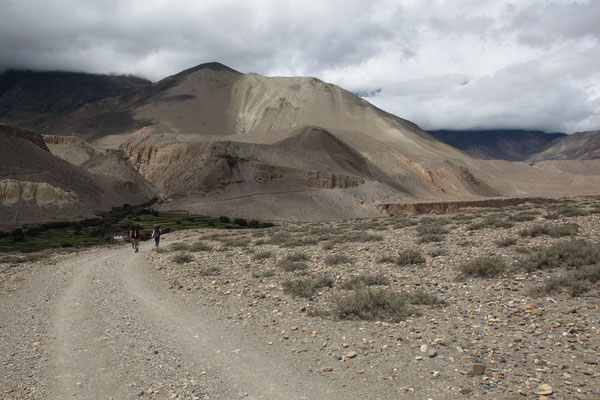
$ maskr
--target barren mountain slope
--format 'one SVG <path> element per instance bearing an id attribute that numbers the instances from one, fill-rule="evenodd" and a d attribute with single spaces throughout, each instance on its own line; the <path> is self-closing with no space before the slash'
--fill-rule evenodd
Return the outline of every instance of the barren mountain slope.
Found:
<path id="1" fill-rule="evenodd" d="M 513 161 L 523 161 L 543 150 L 556 140 L 566 135 L 563 133 L 546 133 L 539 131 L 515 130 L 473 130 L 467 131 L 445 130 L 440 130 L 428 132 L 438 139 L 470 154 L 486 159 L 495 159 Z"/>
<path id="2" fill-rule="evenodd" d="M 534 162 L 545 160 L 581 160 L 600 159 L 600 131 L 589 131 L 585 132 L 580 132 L 561 138 L 553 143 L 549 148 L 529 159 Z"/>
<path id="3" fill-rule="evenodd" d="M 523 163 L 489 162 L 475 158 L 434 138 L 410 122 L 384 112 L 342 88 L 311 78 L 266 77 L 255 74 L 242 74 L 216 63 L 201 65 L 160 81 L 133 94 L 89 104 L 71 114 L 54 127 L 55 132 L 86 138 L 96 147 L 123 151 L 140 174 L 157 188 L 166 201 L 162 203 L 165 208 L 181 208 L 209 214 L 234 214 L 257 218 L 304 219 L 367 217 L 378 215 L 377 204 L 470 199 L 501 196 L 569 195 L 589 193 L 600 178 L 600 171 L 594 164 L 583 167 L 570 166 L 571 172 L 550 166 L 542 168 Z M 85 149 L 80 148 L 80 160 L 86 159 Z M 581 167 L 589 171 L 580 175 Z"/>
<path id="4" fill-rule="evenodd" d="M 69 163 L 40 148 L 27 138 L 9 134 L 0 134 L 0 227 L 4 227 L 30 222 L 79 218 L 91 215 L 94 211 L 103 210 L 116 205 L 121 205 L 126 202 L 138 203 L 150 198 L 149 193 L 134 181 L 128 180 L 118 180 L 91 172 Z M 26 131 L 29 136 L 31 131 Z"/>
<path id="5" fill-rule="evenodd" d="M 46 135 L 43 138 L 45 144 L 52 154 L 75 165 L 80 165 L 98 153 L 98 149 L 93 146 L 82 139 L 72 136 Z"/>
<path id="6" fill-rule="evenodd" d="M 8 71 L 0 74 L 0 121 L 9 124 L 25 126 L 42 132 L 55 123 L 57 119 L 87 103 L 108 97 L 122 95 L 139 89 L 150 84 L 150 81 L 130 76 L 104 75 L 68 72 L 58 72 Z"/>
<path id="7" fill-rule="evenodd" d="M 73 164 L 78 165 L 83 169 L 97 175 L 101 175 L 108 180 L 110 185 L 119 186 L 128 186 L 149 198 L 156 196 L 156 189 L 149 182 L 145 180 L 129 161 L 126 154 L 121 150 L 102 149 L 97 148 L 77 137 L 68 136 L 46 135 L 44 140 L 52 154 Z"/>
<path id="8" fill-rule="evenodd" d="M 463 153 L 433 138 L 412 123 L 380 110 L 361 98 L 339 87 L 314 78 L 300 77 L 266 77 L 256 74 L 241 74 L 217 63 L 201 65 L 160 81 L 133 94 L 89 104 L 71 114 L 52 129 L 55 134 L 74 135 L 94 141 L 111 134 L 135 133 L 139 134 L 180 133 L 207 136 L 231 136 L 258 143 L 268 142 L 270 132 L 305 126 L 318 126 L 327 129 L 361 132 L 375 139 L 401 144 L 407 153 L 420 156 L 439 155 L 462 158 Z"/>

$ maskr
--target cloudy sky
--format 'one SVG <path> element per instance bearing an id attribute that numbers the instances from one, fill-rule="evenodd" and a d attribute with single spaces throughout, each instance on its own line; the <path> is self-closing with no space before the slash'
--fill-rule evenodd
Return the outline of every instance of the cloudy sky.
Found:
<path id="1" fill-rule="evenodd" d="M 156 80 L 204 62 L 218 61 L 242 72 L 255 72 L 269 76 L 311 75 L 367 96 L 369 101 L 385 110 L 418 123 L 423 129 L 520 128 L 571 132 L 600 128 L 600 1 L 596 0 L 314 0 L 188 0 L 0 0 L 0 69 L 17 68 L 134 74 Z"/>

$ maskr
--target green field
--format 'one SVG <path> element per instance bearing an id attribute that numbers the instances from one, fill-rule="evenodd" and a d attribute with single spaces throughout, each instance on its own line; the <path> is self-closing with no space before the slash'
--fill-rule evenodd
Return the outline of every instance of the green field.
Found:
<path id="1" fill-rule="evenodd" d="M 227 229 L 262 228 L 272 226 L 272 224 L 240 219 L 234 219 L 232 223 L 227 217 L 214 217 L 195 215 L 184 212 L 159 212 L 149 208 L 155 201 L 136 206 L 127 205 L 116 207 L 105 213 L 101 213 L 98 217 L 75 222 L 67 221 L 52 222 L 33 226 L 27 226 L 8 232 L 0 232 L 0 252 L 33 252 L 51 248 L 76 248 L 107 244 L 114 241 L 113 237 L 117 234 L 126 234 L 134 224 L 142 228 L 142 240 L 149 240 L 153 226 L 160 225 L 163 234 L 171 231 L 202 228 Z"/>

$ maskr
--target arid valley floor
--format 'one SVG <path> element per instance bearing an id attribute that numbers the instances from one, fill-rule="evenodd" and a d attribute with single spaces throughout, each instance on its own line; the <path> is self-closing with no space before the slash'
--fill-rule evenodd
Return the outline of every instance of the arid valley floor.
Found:
<path id="1" fill-rule="evenodd" d="M 72 252 L 35 255 L 3 255 L 0 261 L 0 399 L 172 399 L 262 399 L 444 399 L 465 398 L 488 399 L 596 399 L 600 397 L 600 306 L 598 286 L 600 279 L 600 201 L 590 198 L 560 203 L 493 209 L 469 209 L 451 214 L 305 223 L 284 223 L 272 228 L 252 230 L 190 230 L 165 234 L 159 252 L 145 241 L 139 254 L 124 244 Z"/>

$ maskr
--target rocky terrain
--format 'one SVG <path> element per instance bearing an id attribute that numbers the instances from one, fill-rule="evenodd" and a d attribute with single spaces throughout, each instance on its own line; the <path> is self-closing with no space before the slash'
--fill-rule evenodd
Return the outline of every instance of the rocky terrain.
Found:
<path id="1" fill-rule="evenodd" d="M 385 112 L 342 88 L 310 77 L 267 77 L 252 73 L 242 74 L 217 62 L 197 66 L 149 85 L 142 85 L 127 93 L 88 103 L 59 117 L 45 130 L 44 147 L 13 148 L 11 143 L 2 144 L 7 154 L 0 176 L 11 193 L 0 209 L 0 221 L 14 225 L 69 215 L 80 218 L 122 203 L 138 203 L 157 196 L 160 210 L 183 210 L 206 215 L 242 215 L 253 219 L 318 221 L 328 219 L 371 218 L 382 216 L 382 210 L 405 204 L 538 197 L 558 198 L 566 196 L 596 195 L 600 186 L 600 160 L 594 156 L 594 140 L 573 141 L 569 155 L 577 154 L 576 160 L 565 155 L 522 162 L 481 159 L 454 148 L 420 129 L 416 124 Z M 521 159 L 552 137 L 538 132 L 487 132 L 484 142 L 494 141 L 510 159 Z M 41 213 L 30 207 L 21 194 L 42 182 L 53 187 L 43 189 L 45 199 L 53 192 L 65 204 L 61 190 L 78 196 L 70 204 L 81 209 L 55 207 L 55 211 Z M 25 189 L 14 190 L 15 181 L 26 181 Z M 77 176 L 90 183 L 74 185 Z M 96 208 L 85 197 L 96 197 Z"/>
<path id="2" fill-rule="evenodd" d="M 75 165 L 52 154 L 43 138 L 34 131 L 4 125 L 0 125 L 0 230 L 6 230 L 26 223 L 39 222 L 61 219 L 79 219 L 91 216 L 96 212 L 127 203 L 140 203 L 153 197 L 155 190 L 132 167 L 123 153 L 116 151 L 100 151 L 80 165 Z"/>
<path id="3" fill-rule="evenodd" d="M 5 255 L 0 277 L 2 353 L 1 395 L 5 398 L 93 398 L 194 398 L 363 398 L 594 399 L 599 397 L 600 326 L 598 277 L 600 232 L 600 202 L 593 198 L 550 204 L 524 204 L 498 209 L 466 209 L 456 213 L 308 223 L 285 223 L 269 229 L 178 231 L 164 236 L 159 252 L 147 241 L 137 255 L 128 246 L 89 250 L 78 255 L 56 255 L 34 262 Z M 35 293 L 17 313 L 14 305 Z M 40 290 L 42 276 L 46 289 Z"/>

